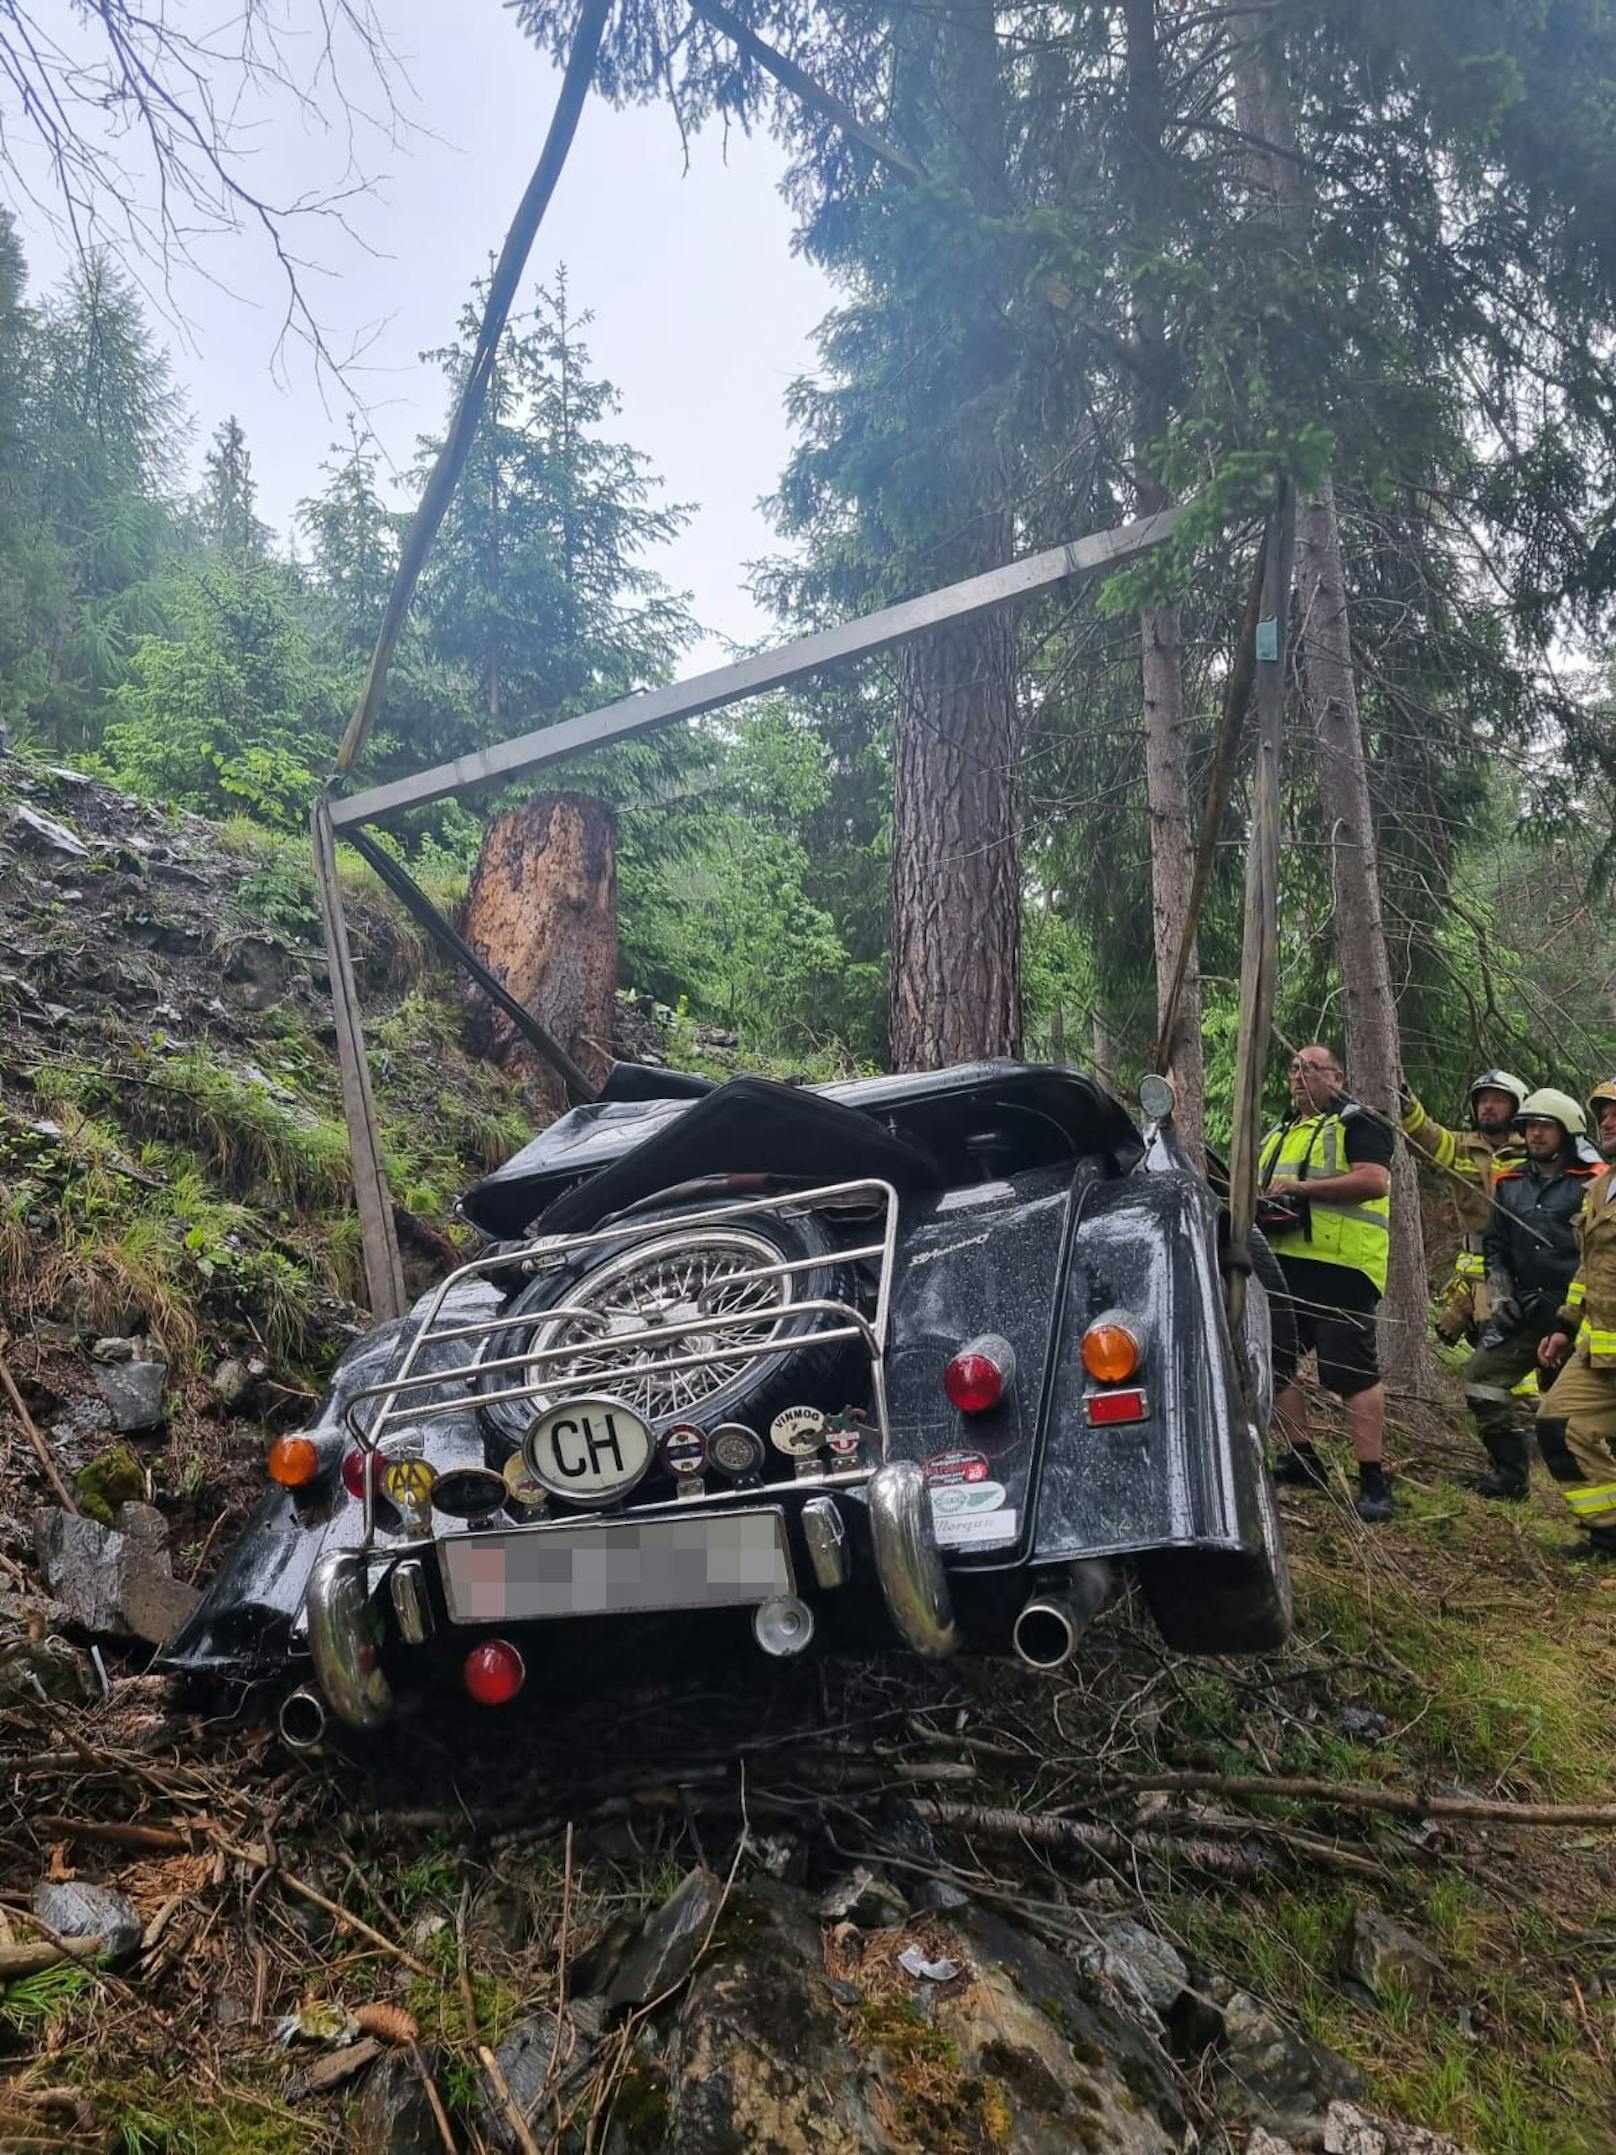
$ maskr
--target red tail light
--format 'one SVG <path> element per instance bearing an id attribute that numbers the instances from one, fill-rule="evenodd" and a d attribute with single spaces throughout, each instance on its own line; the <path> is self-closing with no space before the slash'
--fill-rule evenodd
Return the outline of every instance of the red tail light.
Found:
<path id="1" fill-rule="evenodd" d="M 479 1644 L 467 1655 L 463 1672 L 464 1687 L 475 1701 L 487 1707 L 506 1704 L 517 1695 L 525 1682 L 525 1664 L 517 1648 L 506 1640 L 494 1639 Z"/>
<path id="2" fill-rule="evenodd" d="M 344 1454 L 340 1467 L 341 1479 L 350 1496 L 358 1499 L 364 1496 L 367 1457 L 370 1463 L 370 1481 L 373 1496 L 380 1497 L 382 1493 L 380 1474 L 381 1463 L 380 1454 L 368 1453 L 358 1446 L 354 1446 Z"/>
<path id="3" fill-rule="evenodd" d="M 963 1414 L 982 1414 L 1000 1403 L 1013 1382 L 1015 1367 L 1014 1352 L 1007 1341 L 996 1335 L 984 1335 L 966 1344 L 946 1365 L 943 1378 L 945 1392 L 951 1404 Z"/>

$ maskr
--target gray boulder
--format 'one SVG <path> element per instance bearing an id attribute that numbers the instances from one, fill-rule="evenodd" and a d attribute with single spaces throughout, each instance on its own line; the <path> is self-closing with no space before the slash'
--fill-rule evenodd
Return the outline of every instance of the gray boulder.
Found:
<path id="1" fill-rule="evenodd" d="M 909 1903 L 903 1891 L 886 1876 L 864 1865 L 858 1865 L 824 1892 L 818 1903 L 818 1913 L 824 1922 L 849 1921 L 864 1929 L 889 1927 L 900 1923 L 908 1913 Z"/>
<path id="2" fill-rule="evenodd" d="M 53 1507 L 37 1514 L 35 1526 L 35 1558 L 42 1577 L 74 1626 L 92 1634 L 137 1638 L 155 1646 L 164 1644 L 191 1613 L 200 1597 L 195 1589 L 171 1577 L 166 1546 L 143 1535 L 124 1533 Z"/>
<path id="3" fill-rule="evenodd" d="M 1351 2102 L 1332 2102 L 1325 2123 L 1323 2139 L 1324 2155 L 1470 2155 L 1467 2150 L 1447 2136 L 1428 2129 L 1368 2115 Z"/>
<path id="4" fill-rule="evenodd" d="M 113 1428 L 120 1433 L 135 1433 L 161 1426 L 166 1414 L 167 1364 L 157 1360 L 134 1360 L 124 1363 L 98 1364 L 95 1373 L 97 1386 L 109 1409 Z"/>
<path id="5" fill-rule="evenodd" d="M 1332 2100 L 1356 2097 L 1364 2088 L 1361 2074 L 1343 2059 L 1284 2024 L 1250 1993 L 1236 1992 L 1223 2007 L 1226 2046 L 1218 2077 L 1219 2091 L 1228 2110 L 1307 2150 L 1322 2148 L 1325 2115 Z"/>
<path id="6" fill-rule="evenodd" d="M 991 2148 L 1005 2155 L 1065 2155 L 1086 2147 L 1116 2155 L 1182 2155 L 1190 2133 L 1167 2059 L 1137 2027 L 1087 2000 L 1073 1971 L 1052 1952 L 975 1906 L 946 1921 L 929 1915 L 915 1943 L 958 1964 L 959 1975 L 944 1983 L 919 1980 L 895 1996 L 887 1980 L 863 1992 L 856 1976 L 834 1983 L 826 1973 L 823 1927 L 811 1901 L 779 1881 L 757 1876 L 732 1889 L 714 1951 L 695 1972 L 666 2049 L 664 2082 L 647 2094 L 666 2098 L 655 2144 L 675 2155 L 711 2155 L 719 2149 L 769 2149 L 772 2155 L 885 2155 L 894 2148 Z"/>
<path id="7" fill-rule="evenodd" d="M 1166 2021 L 1189 1985 L 1189 1969 L 1182 1956 L 1173 1945 L 1127 1917 L 1106 1918 L 1096 1924 L 1097 1942 L 1080 1957 L 1085 1973 L 1116 1988 L 1126 2002 L 1142 2004 Z"/>
<path id="8" fill-rule="evenodd" d="M 1346 1949 L 1346 1970 L 1378 2000 L 1401 1993 L 1419 2002 L 1426 2000 L 1445 1971 L 1441 1959 L 1416 1937 L 1371 1904 L 1355 1909 Z"/>
<path id="9" fill-rule="evenodd" d="M 238 1359 L 228 1358 L 219 1363 L 212 1373 L 210 1384 L 215 1395 L 228 1411 L 235 1412 L 245 1406 L 253 1389 L 253 1381 L 246 1365 Z"/>
<path id="10" fill-rule="evenodd" d="M 713 1872 L 700 1866 L 691 1870 L 672 1895 L 646 1921 L 639 1936 L 627 1950 L 605 1993 L 609 2007 L 645 2005 L 687 1977 L 709 1932 L 723 1896 L 722 1884 Z"/>
<path id="11" fill-rule="evenodd" d="M 35 1915 L 57 1936 L 75 1940 L 97 1938 L 103 1940 L 103 1950 L 111 1960 L 126 1958 L 139 1948 L 144 1926 L 139 1915 L 126 1896 L 109 1889 L 76 1881 L 37 1884 L 30 1901 Z"/>
<path id="12" fill-rule="evenodd" d="M 74 859 L 89 859 L 91 849 L 62 822 L 19 804 L 13 811 L 8 832 L 10 839 L 35 853 Z"/>
<path id="13" fill-rule="evenodd" d="M 349 2117 L 344 2142 L 346 2155 L 426 2155 L 442 2146 L 428 2098 L 409 2054 L 389 2049 L 370 2067 Z M 433 2069 L 432 2059 L 425 2054 L 428 2071 Z"/>

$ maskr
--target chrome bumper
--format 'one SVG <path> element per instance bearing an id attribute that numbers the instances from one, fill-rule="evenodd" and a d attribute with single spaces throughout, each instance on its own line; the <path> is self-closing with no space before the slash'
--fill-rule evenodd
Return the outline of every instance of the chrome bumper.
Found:
<path id="1" fill-rule="evenodd" d="M 396 1699 L 381 1664 L 384 1629 L 382 1580 L 371 1585 L 371 1563 L 362 1547 L 327 1551 L 313 1567 L 306 1599 L 307 1636 L 317 1687 L 335 1718 L 360 1731 L 377 1728 L 393 1717 Z M 904 1643 L 918 1655 L 935 1660 L 953 1653 L 961 1643 L 950 1590 L 935 1536 L 925 1475 L 914 1461 L 898 1461 L 877 1468 L 868 1481 L 868 1503 L 875 1568 L 887 1609 Z M 804 1505 L 802 1523 L 819 1586 L 838 1587 L 848 1578 L 845 1532 L 838 1516 L 832 1537 L 825 1514 L 835 1514 L 831 1500 L 818 1496 Z"/>
<path id="2" fill-rule="evenodd" d="M 310 1577 L 305 1604 L 308 1641 L 316 1681 L 333 1715 L 357 1729 L 373 1729 L 389 1721 L 394 1711 L 394 1694 L 381 1666 L 382 1629 L 380 1615 L 373 1605 L 365 1553 L 358 1548 L 328 1551 L 317 1560 Z"/>

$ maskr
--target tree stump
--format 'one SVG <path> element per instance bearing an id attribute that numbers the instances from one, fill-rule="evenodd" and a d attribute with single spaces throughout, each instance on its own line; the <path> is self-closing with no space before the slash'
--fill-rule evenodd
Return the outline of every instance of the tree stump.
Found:
<path id="1" fill-rule="evenodd" d="M 571 794 L 540 794 L 499 815 L 488 828 L 468 895 L 462 932 L 467 943 L 516 1000 L 529 1010 L 597 1083 L 609 1068 L 618 954 L 615 835 L 611 813 L 599 802 Z M 473 1043 L 478 1053 L 526 1075 L 547 1105 L 566 1105 L 563 1081 L 480 990 L 472 989 Z"/>

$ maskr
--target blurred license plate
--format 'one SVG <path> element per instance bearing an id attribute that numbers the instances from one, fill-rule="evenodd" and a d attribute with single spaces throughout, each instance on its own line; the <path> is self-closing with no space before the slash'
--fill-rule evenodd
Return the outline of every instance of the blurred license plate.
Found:
<path id="1" fill-rule="evenodd" d="M 670 1516 L 452 1536 L 437 1543 L 446 1602 L 451 1622 L 477 1624 L 726 1605 L 753 1606 L 794 1589 L 782 1513 L 773 1510 L 697 1517 Z"/>

